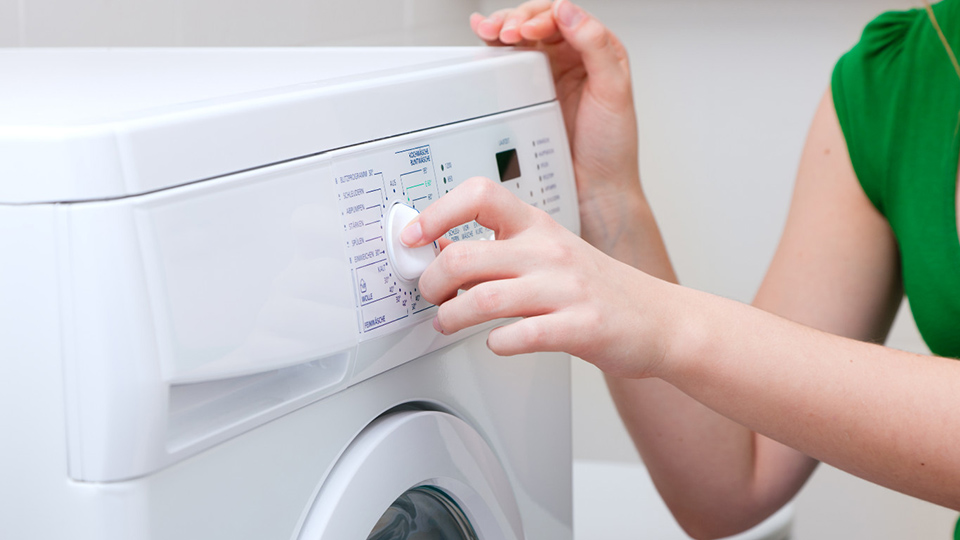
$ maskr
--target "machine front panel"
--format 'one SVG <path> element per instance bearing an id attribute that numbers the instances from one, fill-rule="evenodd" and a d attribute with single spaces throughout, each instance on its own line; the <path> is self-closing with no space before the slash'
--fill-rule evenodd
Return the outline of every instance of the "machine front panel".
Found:
<path id="1" fill-rule="evenodd" d="M 72 248 L 68 285 L 75 308 L 66 322 L 68 335 L 75 337 L 64 361 L 71 371 L 65 388 L 72 403 L 70 476 L 81 480 L 114 481 L 149 473 L 381 373 L 489 328 L 489 324 L 445 336 L 434 331 L 430 321 L 438 309 L 423 299 L 415 281 L 402 281 L 387 258 L 384 217 L 394 201 L 422 210 L 472 176 L 487 176 L 577 233 L 579 224 L 575 185 L 559 105 L 551 103 L 369 143 L 143 196 L 63 207 L 65 233 Z M 446 235 L 455 242 L 491 238 L 491 231 L 473 222 L 456 227 Z"/>

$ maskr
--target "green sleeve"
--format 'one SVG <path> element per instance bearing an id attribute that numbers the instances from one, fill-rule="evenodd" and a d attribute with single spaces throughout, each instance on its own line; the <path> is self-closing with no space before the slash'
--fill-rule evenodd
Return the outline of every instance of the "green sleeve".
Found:
<path id="1" fill-rule="evenodd" d="M 903 112 L 897 99 L 898 83 L 905 74 L 906 65 L 900 59 L 908 35 L 925 14 L 922 10 L 883 13 L 866 27 L 859 42 L 837 62 L 832 76 L 831 87 L 834 104 L 855 173 L 868 198 L 879 211 L 885 214 L 886 172 L 889 168 L 890 144 L 898 116 Z"/>

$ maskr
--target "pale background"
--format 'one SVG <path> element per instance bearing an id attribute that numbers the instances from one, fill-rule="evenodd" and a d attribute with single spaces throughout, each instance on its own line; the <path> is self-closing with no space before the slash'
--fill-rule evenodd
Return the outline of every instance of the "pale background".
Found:
<path id="1" fill-rule="evenodd" d="M 747 302 L 758 286 L 781 232 L 807 127 L 837 57 L 855 43 L 864 24 L 881 11 L 913 7 L 911 0 L 582 0 L 582 4 L 608 24 L 626 43 L 632 58 L 640 127 L 642 175 L 681 280 L 687 285 Z M 497 0 L 25 0 L 0 0 L 0 46 L 118 46 L 375 45 L 475 45 L 466 23 L 471 11 L 485 12 L 513 3 Z M 798 498 L 796 539 L 947 539 L 956 513 L 879 488 L 823 465 Z M 619 422 L 597 370 L 581 362 L 574 362 L 574 454 L 579 459 L 634 462 L 639 459 Z M 907 350 L 926 351 L 905 309 L 888 344 Z"/>

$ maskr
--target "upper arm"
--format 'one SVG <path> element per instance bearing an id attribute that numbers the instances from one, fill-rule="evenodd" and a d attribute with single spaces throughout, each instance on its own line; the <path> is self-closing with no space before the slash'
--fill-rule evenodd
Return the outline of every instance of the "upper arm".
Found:
<path id="1" fill-rule="evenodd" d="M 882 342 L 887 334 L 902 296 L 898 249 L 894 236 L 886 220 L 872 204 L 863 191 L 854 172 L 829 89 L 822 100 L 813 121 L 802 156 L 786 226 L 776 253 L 753 304 L 757 307 L 802 324 L 831 333 L 859 340 Z"/>

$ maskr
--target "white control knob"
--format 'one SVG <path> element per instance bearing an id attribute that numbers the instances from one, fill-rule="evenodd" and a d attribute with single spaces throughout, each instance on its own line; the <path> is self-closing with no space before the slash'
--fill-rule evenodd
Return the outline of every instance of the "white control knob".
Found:
<path id="1" fill-rule="evenodd" d="M 386 221 L 386 243 L 388 259 L 396 275 L 402 280 L 408 282 L 416 281 L 429 264 L 434 260 L 439 252 L 436 242 L 412 249 L 402 244 L 400 240 L 400 233 L 419 213 L 416 209 L 396 201 L 388 211 Z"/>

